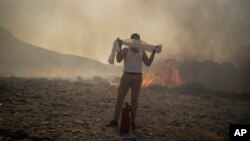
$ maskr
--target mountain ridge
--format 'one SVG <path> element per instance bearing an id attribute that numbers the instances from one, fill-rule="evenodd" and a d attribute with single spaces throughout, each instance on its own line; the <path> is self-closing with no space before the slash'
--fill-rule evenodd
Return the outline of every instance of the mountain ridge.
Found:
<path id="1" fill-rule="evenodd" d="M 22 41 L 18 39 L 14 36 L 9 31 L 2 27 L 0 27 L 0 66 L 1 72 L 5 72 L 16 75 L 21 76 L 39 76 L 40 73 L 42 77 L 45 76 L 56 76 L 60 77 L 67 76 L 81 76 L 85 77 L 92 76 L 108 76 L 115 75 L 119 72 L 120 68 L 116 66 L 104 64 L 96 60 L 87 58 L 85 57 L 68 54 L 58 52 L 47 49 L 30 44 Z M 60 75 L 52 74 L 54 70 L 59 71 Z"/>

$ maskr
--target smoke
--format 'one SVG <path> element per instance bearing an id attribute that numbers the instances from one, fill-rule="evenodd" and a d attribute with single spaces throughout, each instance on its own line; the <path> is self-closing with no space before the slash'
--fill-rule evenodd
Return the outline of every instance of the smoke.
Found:
<path id="1" fill-rule="evenodd" d="M 20 1 L 8 0 L 0 0 L 0 25 L 8 29 L 18 38 L 32 44 L 60 52 L 83 56 L 101 61 L 106 63 L 113 40 L 117 37 L 128 38 L 132 33 L 136 32 L 140 34 L 142 39 L 154 44 L 163 44 L 163 53 L 155 57 L 158 59 L 173 57 L 182 60 L 204 60 L 209 59 L 219 62 L 228 61 L 232 62 L 236 65 L 242 65 L 249 64 L 250 30 L 250 2 L 247 0 L 226 0 L 212 1 L 190 0 L 159 0 L 155 1 L 147 0 L 111 0 L 107 1 L 99 0 L 78 0 L 74 1 L 62 0 L 58 1 L 44 0 L 24 0 Z"/>
<path id="2" fill-rule="evenodd" d="M 250 48 L 245 47 L 249 46 L 250 28 L 250 17 L 249 2 L 241 0 L 242 1 L 194 1 L 186 6 L 175 5 L 177 10 L 179 8 L 181 12 L 176 12 L 177 21 L 176 23 L 180 29 L 176 38 L 177 44 L 177 48 L 179 48 L 179 52 L 182 59 L 201 60 L 210 59 L 219 62 L 228 61 L 232 62 L 236 65 L 244 65 L 248 62 L 249 58 L 249 52 Z"/>

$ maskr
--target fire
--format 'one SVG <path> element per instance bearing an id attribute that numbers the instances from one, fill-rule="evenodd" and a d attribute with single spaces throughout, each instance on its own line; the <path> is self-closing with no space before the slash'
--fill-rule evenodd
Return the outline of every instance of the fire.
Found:
<path id="1" fill-rule="evenodd" d="M 157 78 L 153 73 L 147 73 L 144 78 L 143 83 L 142 85 L 146 87 L 150 86 L 150 85 L 154 84 Z"/>
<path id="2" fill-rule="evenodd" d="M 119 83 L 111 81 L 113 80 L 108 80 L 109 85 L 112 86 L 118 86 L 119 84 Z"/>
<path id="3" fill-rule="evenodd" d="M 143 85 L 143 86 L 147 87 L 151 85 L 160 85 L 169 88 L 181 85 L 183 82 L 180 73 L 179 69 L 175 60 L 169 60 L 171 59 L 167 60 L 166 60 L 158 70 L 154 73 L 147 73 L 144 78 Z"/>

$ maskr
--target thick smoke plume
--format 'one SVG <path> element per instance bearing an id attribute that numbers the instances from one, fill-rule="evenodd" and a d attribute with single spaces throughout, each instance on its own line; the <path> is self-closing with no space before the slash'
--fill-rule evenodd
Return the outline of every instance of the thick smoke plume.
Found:
<path id="1" fill-rule="evenodd" d="M 24 0 L 22 1 L 0 0 L 0 25 L 8 29 L 18 38 L 35 45 L 65 53 L 73 54 L 83 56 L 101 61 L 106 63 L 107 57 L 110 51 L 112 41 L 118 36 L 122 38 L 128 38 L 131 33 L 137 32 L 141 34 L 142 39 L 154 44 L 163 43 L 164 51 L 157 59 L 170 57 L 185 60 L 203 60 L 210 59 L 218 62 L 229 61 L 239 66 L 249 64 L 250 26 L 250 2 L 247 0 L 226 0 L 212 1 L 190 0 L 159 0 L 155 1 L 145 0 L 112 0 L 108 1 L 98 0 L 71 1 L 65 0 L 58 1 L 42 0 Z"/>

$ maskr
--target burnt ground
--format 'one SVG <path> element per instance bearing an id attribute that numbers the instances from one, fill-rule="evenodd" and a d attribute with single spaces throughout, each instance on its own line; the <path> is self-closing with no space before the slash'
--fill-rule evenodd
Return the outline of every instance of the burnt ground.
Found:
<path id="1" fill-rule="evenodd" d="M 16 140 L 27 141 L 86 141 L 122 141 L 126 140 L 149 141 L 219 141 L 228 140 L 229 124 L 233 123 L 250 124 L 250 102 L 248 101 L 205 95 L 207 96 L 197 96 L 183 95 L 143 88 L 140 94 L 137 121 L 138 128 L 136 132 L 121 136 L 115 129 L 104 126 L 111 120 L 116 99 L 116 95 L 117 88 L 106 84 L 98 85 L 87 84 L 62 80 L 35 79 L 27 78 L 0 78 L 0 141 Z M 128 94 L 125 100 L 129 102 L 130 94 Z"/>

